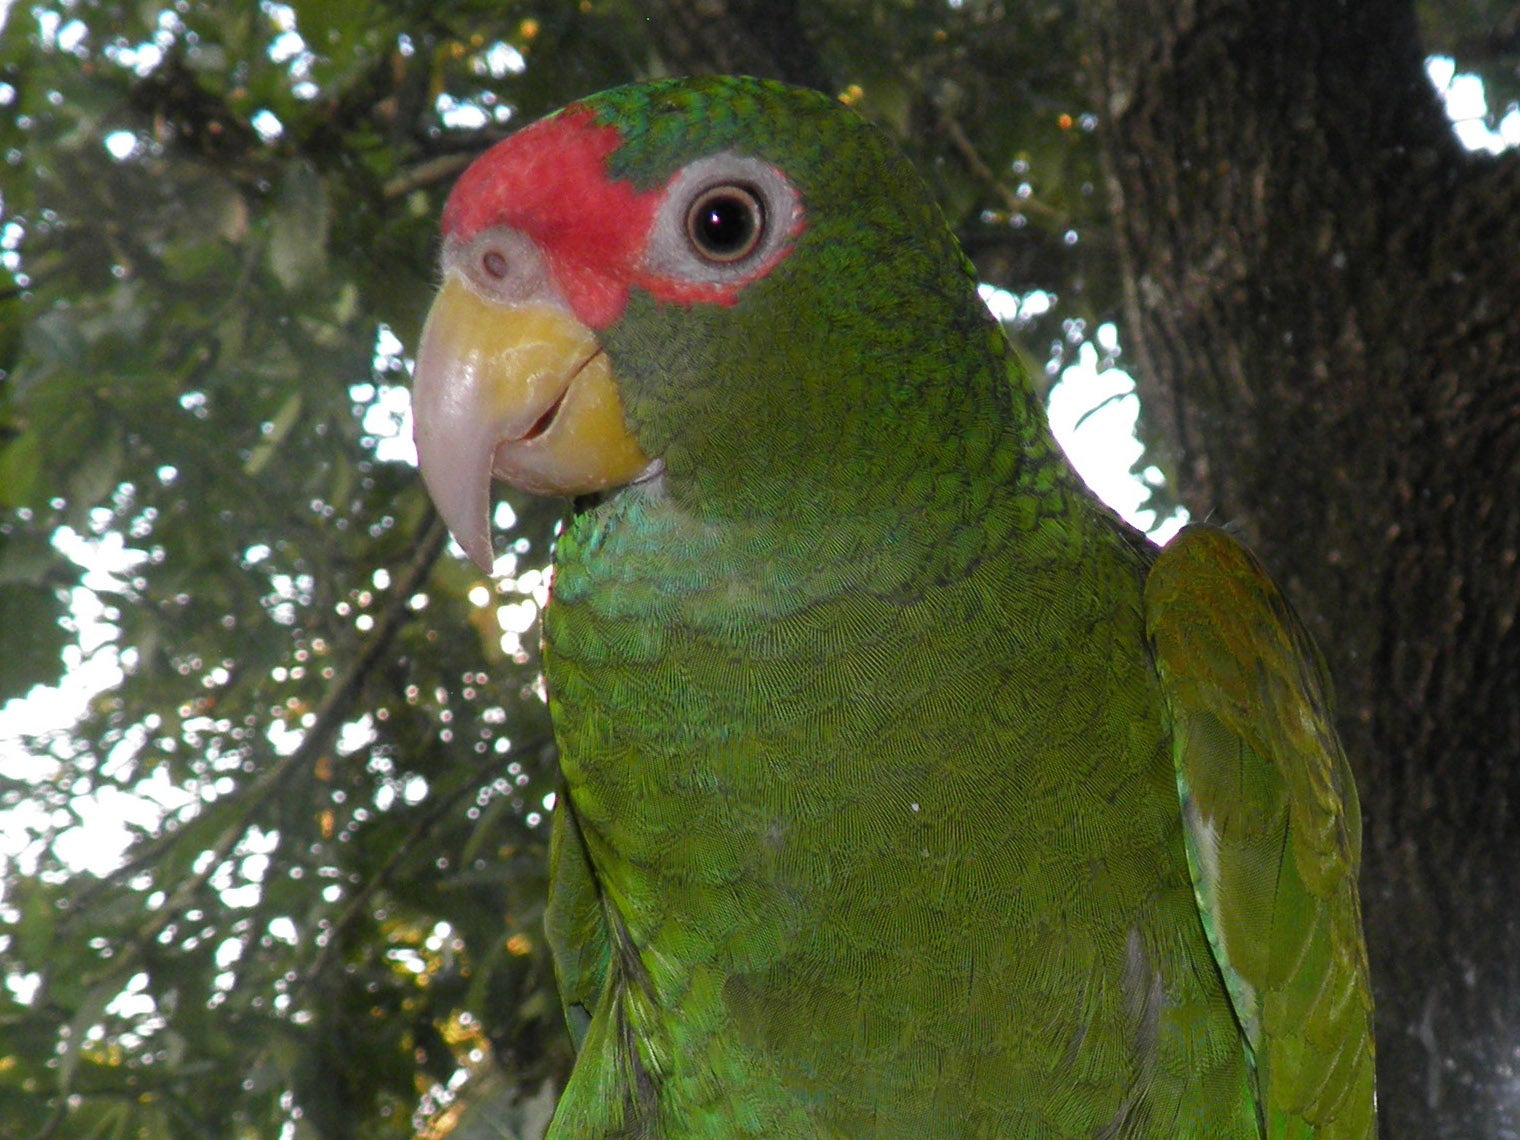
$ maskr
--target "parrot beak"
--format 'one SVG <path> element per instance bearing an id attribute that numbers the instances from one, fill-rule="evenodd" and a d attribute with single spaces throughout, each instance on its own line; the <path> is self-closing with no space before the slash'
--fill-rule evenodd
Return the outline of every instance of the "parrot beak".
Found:
<path id="1" fill-rule="evenodd" d="M 489 574 L 493 561 L 489 524 L 491 476 L 533 493 L 568 495 L 587 493 L 631 482 L 651 465 L 626 426 L 611 365 L 592 332 L 561 307 L 539 301 L 511 305 L 484 299 L 458 273 L 450 272 L 428 315 L 414 372 L 414 433 L 421 473 L 440 514 L 469 558 Z"/>

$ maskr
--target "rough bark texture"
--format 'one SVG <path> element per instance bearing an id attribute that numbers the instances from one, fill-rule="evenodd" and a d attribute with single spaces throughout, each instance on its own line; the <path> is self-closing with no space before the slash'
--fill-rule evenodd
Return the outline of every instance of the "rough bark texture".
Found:
<path id="1" fill-rule="evenodd" d="M 1366 827 L 1363 892 L 1378 1004 L 1381 1129 L 1384 1137 L 1513 1136 L 1520 1023 L 1520 642 L 1514 623 L 1520 583 L 1520 165 L 1460 151 L 1426 80 L 1411 7 L 1298 0 L 1101 0 L 1084 6 L 1091 88 L 1103 118 L 1103 147 L 1126 284 L 1124 337 L 1153 429 L 1193 515 L 1235 524 L 1284 582 L 1325 649 L 1340 689 L 1342 731 L 1359 774 Z"/>
<path id="2" fill-rule="evenodd" d="M 827 91 L 831 79 L 819 54 L 804 33 L 798 0 L 640 0 L 640 7 L 647 11 L 651 32 L 668 65 L 677 73 L 721 73 L 758 75 Z"/>

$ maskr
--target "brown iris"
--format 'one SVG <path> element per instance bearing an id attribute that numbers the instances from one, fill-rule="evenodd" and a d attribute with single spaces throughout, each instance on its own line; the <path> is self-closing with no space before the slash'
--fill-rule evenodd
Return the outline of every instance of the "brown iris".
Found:
<path id="1" fill-rule="evenodd" d="M 749 188 L 738 185 L 722 185 L 706 190 L 696 197 L 688 211 L 686 221 L 687 235 L 694 250 L 708 260 L 725 264 L 741 260 L 753 251 L 759 243 L 764 231 L 765 220 L 764 209 L 758 196 Z"/>

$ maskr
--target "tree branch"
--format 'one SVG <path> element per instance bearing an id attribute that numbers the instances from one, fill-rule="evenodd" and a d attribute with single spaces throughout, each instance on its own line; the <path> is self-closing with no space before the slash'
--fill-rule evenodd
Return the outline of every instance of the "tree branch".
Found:
<path id="1" fill-rule="evenodd" d="M 432 506 L 427 507 L 412 556 L 399 575 L 377 623 L 343 673 L 337 677 L 316 712 L 315 721 L 292 753 L 279 759 L 241 793 L 241 803 L 234 821 L 224 828 L 213 845 L 202 870 L 179 884 L 157 913 L 140 928 L 130 944 L 99 973 L 82 980 L 87 987 L 133 969 L 147 947 L 190 905 L 244 836 L 255 814 L 298 772 L 309 769 L 327 748 L 350 714 L 363 684 L 410 615 L 409 600 L 420 588 L 442 550 L 448 531 Z M 90 898 L 77 898 L 74 913 L 82 913 Z M 100 880 L 90 894 L 96 893 L 115 877 Z"/>

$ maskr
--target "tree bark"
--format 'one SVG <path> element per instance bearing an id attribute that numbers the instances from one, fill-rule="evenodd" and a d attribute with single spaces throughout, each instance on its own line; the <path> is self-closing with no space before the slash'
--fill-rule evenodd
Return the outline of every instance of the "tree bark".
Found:
<path id="1" fill-rule="evenodd" d="M 651 36 L 668 64 L 678 73 L 746 74 L 777 79 L 822 90 L 829 90 L 831 78 L 824 62 L 805 33 L 798 0 L 639 0 L 638 7 L 646 12 Z"/>
<path id="2" fill-rule="evenodd" d="M 1462 152 L 1425 77 L 1412 4 L 1361 5 L 1310 0 L 1095 0 L 1083 7 L 1089 70 L 1125 283 L 1124 336 L 1152 436 L 1192 514 L 1234 524 L 1284 583 L 1326 652 L 1339 687 L 1341 731 L 1359 775 L 1365 823 L 1363 898 L 1377 999 L 1382 1135 L 1393 1137 L 1497 1136 L 1520 1119 L 1514 1072 L 1520 1041 L 1520 643 L 1515 626 L 1520 578 L 1520 161 Z"/>

